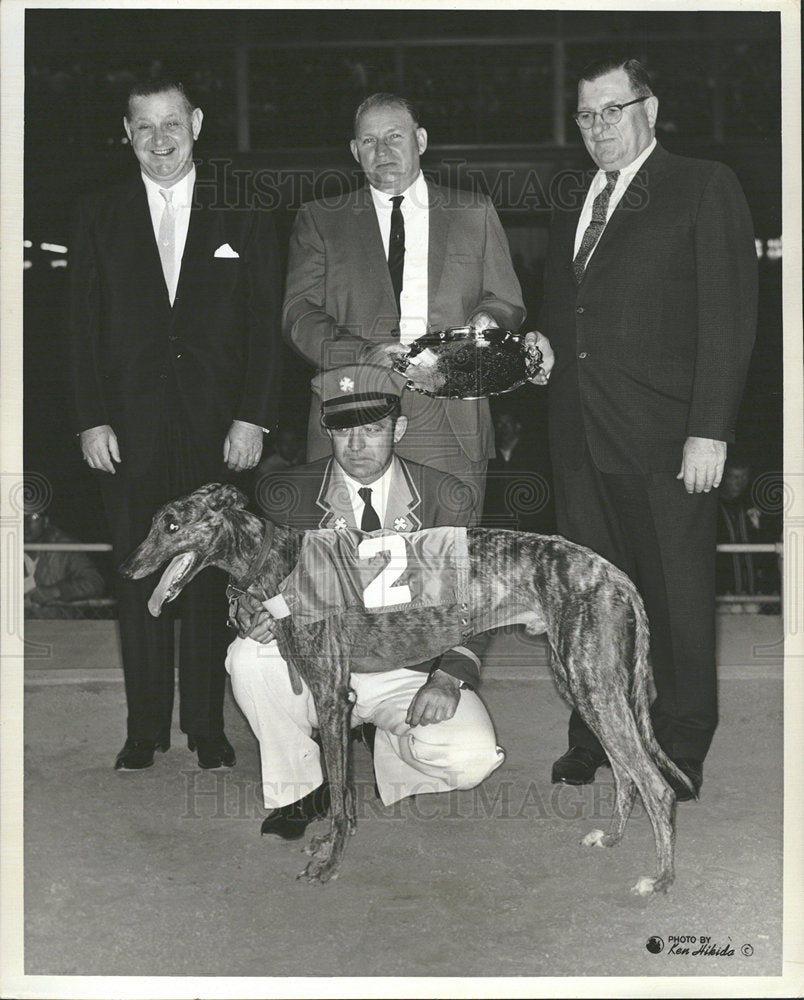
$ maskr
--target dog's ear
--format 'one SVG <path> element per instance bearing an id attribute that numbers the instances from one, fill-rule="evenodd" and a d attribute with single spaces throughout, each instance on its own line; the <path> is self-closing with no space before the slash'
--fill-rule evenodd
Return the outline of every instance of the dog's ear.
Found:
<path id="1" fill-rule="evenodd" d="M 234 507 L 239 508 L 246 508 L 249 499 L 238 489 L 230 484 L 220 484 L 214 483 L 201 488 L 206 491 L 203 499 L 209 508 L 216 511 Z"/>

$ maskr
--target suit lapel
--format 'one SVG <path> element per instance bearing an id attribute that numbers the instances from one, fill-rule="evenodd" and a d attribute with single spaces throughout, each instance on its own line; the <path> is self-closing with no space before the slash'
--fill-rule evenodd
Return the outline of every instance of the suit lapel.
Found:
<path id="1" fill-rule="evenodd" d="M 208 206 L 210 199 L 215 196 L 208 187 L 199 184 L 197 179 L 194 188 L 188 230 L 181 262 L 173 310 L 182 302 L 182 293 L 186 288 L 195 263 L 203 258 L 205 253 L 212 253 L 211 247 L 219 245 L 222 240 L 215 244 L 212 236 L 222 217 L 222 213 L 211 210 Z"/>
<path id="2" fill-rule="evenodd" d="M 416 531 L 421 529 L 422 525 L 421 519 L 415 511 L 421 505 L 421 497 L 404 461 L 396 457 L 393 460 L 393 466 L 390 490 L 383 526 L 398 531 Z"/>
<path id="3" fill-rule="evenodd" d="M 390 303 L 387 307 L 391 313 L 397 312 L 395 296 L 387 263 L 387 258 L 370 189 L 368 184 L 356 192 L 354 217 L 357 229 L 356 236 L 365 257 L 366 272 L 380 283 L 383 297 Z"/>
<path id="4" fill-rule="evenodd" d="M 323 477 L 322 484 L 315 502 L 322 511 L 322 516 L 318 528 L 357 528 L 354 512 L 349 491 L 340 469 L 334 459 L 330 459 L 328 463 Z"/>
<path id="5" fill-rule="evenodd" d="M 153 289 L 161 304 L 170 309 L 169 297 L 152 222 L 146 189 L 142 180 L 139 176 L 132 184 L 130 197 L 126 203 L 127 229 L 131 237 L 129 245 L 133 248 L 134 254 L 132 265 L 143 274 L 147 288 Z"/>
<path id="6" fill-rule="evenodd" d="M 624 195 L 619 201 L 606 225 L 587 266 L 587 271 L 593 267 L 598 253 L 605 250 L 609 243 L 616 239 L 623 229 L 637 215 L 643 199 L 649 198 L 651 190 L 655 188 L 666 166 L 667 152 L 658 145 L 636 173 Z M 640 191 L 644 193 L 640 197 Z"/>

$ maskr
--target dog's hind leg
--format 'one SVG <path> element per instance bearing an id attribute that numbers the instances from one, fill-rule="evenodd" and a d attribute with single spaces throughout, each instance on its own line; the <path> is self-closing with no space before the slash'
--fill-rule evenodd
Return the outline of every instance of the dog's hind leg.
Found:
<path id="1" fill-rule="evenodd" d="M 657 860 L 657 875 L 640 877 L 631 890 L 638 896 L 667 891 L 674 879 L 673 856 L 674 834 L 674 796 L 645 747 L 636 719 L 625 695 L 613 695 L 605 684 L 586 690 L 584 698 L 577 698 L 576 703 L 587 724 L 596 734 L 612 765 L 617 788 L 614 814 L 609 833 L 598 830 L 591 831 L 581 842 L 586 846 L 610 846 L 620 841 L 637 789 L 653 827 Z"/>
<path id="2" fill-rule="evenodd" d="M 622 838 L 626 824 L 631 813 L 637 790 L 636 786 L 628 772 L 615 758 L 609 758 L 615 782 L 615 797 L 614 810 L 608 832 L 598 829 L 592 830 L 582 839 L 581 844 L 585 846 L 612 847 L 617 844 Z"/>

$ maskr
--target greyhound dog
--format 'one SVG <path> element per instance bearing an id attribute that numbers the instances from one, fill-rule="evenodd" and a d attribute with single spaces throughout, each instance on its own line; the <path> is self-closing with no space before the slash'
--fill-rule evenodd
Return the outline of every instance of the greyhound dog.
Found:
<path id="1" fill-rule="evenodd" d="M 507 623 L 522 622 L 529 634 L 547 633 L 551 665 L 559 692 L 583 716 L 607 753 L 615 779 L 616 797 L 610 831 L 593 830 L 581 840 L 585 846 L 609 847 L 620 841 L 638 789 L 653 827 L 657 858 L 657 875 L 641 877 L 631 891 L 638 895 L 665 892 L 673 881 L 675 795 L 662 773 L 689 782 L 658 746 L 650 724 L 649 703 L 652 680 L 648 660 L 649 632 L 641 599 L 628 577 L 597 554 L 563 538 L 491 529 L 446 529 L 465 532 L 468 561 L 466 600 L 458 609 L 463 638 Z M 354 804 L 348 778 L 350 659 L 368 634 L 373 648 L 392 648 L 399 665 L 418 662 L 446 651 L 455 639 L 446 639 L 445 611 L 442 607 L 403 609 L 378 615 L 362 607 L 351 606 L 314 623 L 295 621 L 287 611 L 270 622 L 283 657 L 308 684 L 316 707 L 331 795 L 330 831 L 313 839 L 307 850 L 313 857 L 299 877 L 324 883 L 338 874 L 347 834 L 355 832 Z M 246 511 L 246 497 L 230 485 L 209 484 L 159 509 L 146 539 L 120 568 L 124 575 L 141 579 L 171 560 L 148 603 L 154 616 L 204 567 L 214 565 L 230 573 L 236 589 L 259 599 L 273 617 L 281 585 L 295 569 L 307 533 L 262 519 Z"/>

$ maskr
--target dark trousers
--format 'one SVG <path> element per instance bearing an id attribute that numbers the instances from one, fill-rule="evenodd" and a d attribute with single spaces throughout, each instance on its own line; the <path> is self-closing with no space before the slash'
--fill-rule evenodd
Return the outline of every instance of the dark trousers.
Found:
<path id="1" fill-rule="evenodd" d="M 558 531 L 566 537 L 599 553 L 630 576 L 643 598 L 651 630 L 651 658 L 657 695 L 651 711 L 656 737 L 668 756 L 705 759 L 718 721 L 715 651 L 715 617 L 716 491 L 689 495 L 673 471 L 640 475 L 613 475 L 598 471 L 588 454 L 579 470 L 556 470 L 555 479 Z M 575 711 L 569 723 L 569 743 L 602 752 L 599 742 Z"/>
<path id="2" fill-rule="evenodd" d="M 161 617 L 152 617 L 146 604 L 165 567 L 160 572 L 136 582 L 115 574 L 122 656 L 128 713 L 127 736 L 138 739 L 160 739 L 169 737 L 174 697 L 175 673 L 174 626 L 177 613 L 181 618 L 178 664 L 181 731 L 200 736 L 217 734 L 223 730 L 223 703 L 226 677 L 225 654 L 234 633 L 227 627 L 226 574 L 209 566 L 190 582 L 173 604 L 163 606 Z M 198 456 L 190 434 L 175 413 L 169 418 L 150 464 L 135 477 L 125 474 L 125 457 L 114 476 L 102 472 L 103 497 L 112 536 L 114 558 L 118 566 L 147 536 L 153 514 L 161 505 L 208 482 L 226 479 L 220 440 L 220 458 Z"/>

